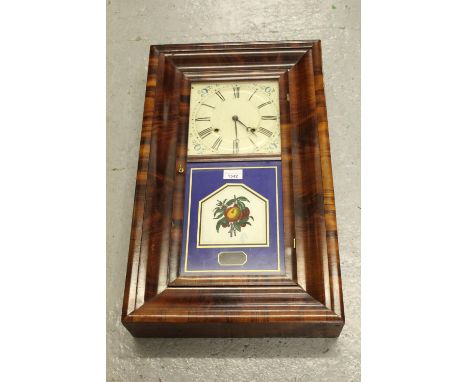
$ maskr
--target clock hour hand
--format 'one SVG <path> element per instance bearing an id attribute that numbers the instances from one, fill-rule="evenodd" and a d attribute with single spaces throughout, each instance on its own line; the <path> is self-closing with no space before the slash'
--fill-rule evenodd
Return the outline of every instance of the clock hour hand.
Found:
<path id="1" fill-rule="evenodd" d="M 244 124 L 239 120 L 237 121 L 240 123 L 246 128 L 247 132 L 255 136 L 256 136 L 255 132 L 256 130 L 255 128 L 249 127 Z"/>
<path id="2" fill-rule="evenodd" d="M 255 131 L 255 129 L 250 127 L 249 127 L 239 120 L 237 116 L 233 116 L 233 120 L 237 121 L 238 122 L 246 128 L 247 132 L 252 134 L 256 136 Z"/>

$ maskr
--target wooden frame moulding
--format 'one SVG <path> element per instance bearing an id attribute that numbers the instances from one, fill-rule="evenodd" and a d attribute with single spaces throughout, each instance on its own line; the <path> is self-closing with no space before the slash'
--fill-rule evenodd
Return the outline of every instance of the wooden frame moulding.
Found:
<path id="1" fill-rule="evenodd" d="M 151 46 L 130 243 L 122 316 L 123 325 L 136 337 L 254 337 L 271 336 L 338 337 L 344 324 L 344 317 L 333 186 L 320 41 L 303 41 L 167 45 Z M 286 276 L 261 276 L 179 277 L 178 272 L 181 251 L 188 121 L 189 117 L 190 85 L 192 81 L 255 80 L 274 79 L 279 80 L 280 98 L 285 252 L 286 258 Z"/>

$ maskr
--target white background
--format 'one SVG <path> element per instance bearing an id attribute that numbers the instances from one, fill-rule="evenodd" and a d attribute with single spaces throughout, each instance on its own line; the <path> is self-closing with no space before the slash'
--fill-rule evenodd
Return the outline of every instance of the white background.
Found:
<path id="1" fill-rule="evenodd" d="M 467 149 L 468 128 L 467 109 L 467 73 L 466 24 L 467 7 L 464 1 L 429 2 L 425 1 L 362 1 L 362 10 L 362 282 L 362 376 L 364 381 L 467 381 L 467 334 L 468 250 L 466 241 L 468 224 Z"/>
<path id="2" fill-rule="evenodd" d="M 466 235 L 467 223 L 467 111 L 466 4 L 462 1 L 429 2 L 425 1 L 374 1 L 363 1 L 362 14 L 362 131 L 362 216 L 363 220 L 362 301 L 362 353 L 364 381 L 466 381 L 467 257 Z M 2 168 L 1 212 L 2 296 L 2 380 L 11 380 L 88 381 L 104 379 L 105 360 L 105 4 L 96 2 L 25 1 L 5 4 L 0 12 L 2 53 L 0 77 L 0 161 Z"/>
<path id="3" fill-rule="evenodd" d="M 1 58 L 0 63 L 0 160 L 2 179 L 0 206 L 1 302 L 2 353 L 0 381 L 93 381 L 105 378 L 105 166 L 105 88 L 106 84 L 105 59 L 105 3 L 93 1 L 74 3 L 59 1 L 2 2 L 0 13 Z"/>

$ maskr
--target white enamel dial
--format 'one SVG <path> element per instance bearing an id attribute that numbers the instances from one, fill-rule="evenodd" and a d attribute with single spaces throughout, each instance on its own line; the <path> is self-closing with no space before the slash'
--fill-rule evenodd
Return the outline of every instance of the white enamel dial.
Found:
<path id="1" fill-rule="evenodd" d="M 240 82 L 200 83 L 193 83 L 191 87 L 188 155 L 219 155 L 274 154 L 281 154 L 278 81 Z"/>

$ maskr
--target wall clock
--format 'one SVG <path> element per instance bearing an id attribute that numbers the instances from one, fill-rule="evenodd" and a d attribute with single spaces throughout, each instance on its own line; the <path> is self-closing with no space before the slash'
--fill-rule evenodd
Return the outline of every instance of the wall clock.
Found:
<path id="1" fill-rule="evenodd" d="M 151 46 L 127 275 L 122 316 L 123 325 L 135 336 L 180 337 L 220 336 L 231 337 L 292 336 L 314 337 L 337 337 L 341 332 L 344 322 L 332 174 L 319 41 L 294 41 L 212 44 L 196 44 Z"/>

